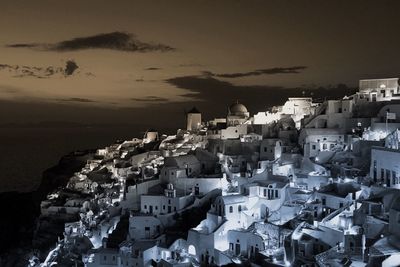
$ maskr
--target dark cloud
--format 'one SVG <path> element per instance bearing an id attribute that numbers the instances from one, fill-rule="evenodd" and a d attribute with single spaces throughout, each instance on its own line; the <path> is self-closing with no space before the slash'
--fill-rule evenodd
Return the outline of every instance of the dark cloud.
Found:
<path id="1" fill-rule="evenodd" d="M 205 75 L 208 75 L 216 77 L 227 78 L 235 78 L 251 76 L 267 75 L 284 74 L 298 74 L 308 68 L 305 66 L 293 66 L 291 67 L 277 67 L 265 69 L 260 69 L 248 72 L 236 73 L 230 73 L 218 74 L 210 72 L 204 72 Z"/>
<path id="2" fill-rule="evenodd" d="M 75 70 L 79 68 L 75 61 L 71 60 L 68 60 L 66 63 L 66 65 L 64 71 L 65 75 L 70 76 L 68 75 L 72 75 L 75 71 Z"/>
<path id="3" fill-rule="evenodd" d="M 35 48 L 41 45 L 38 44 L 32 43 L 30 44 L 12 44 L 6 45 L 6 47 L 13 48 Z"/>
<path id="4" fill-rule="evenodd" d="M 6 71 L 14 77 L 20 78 L 23 77 L 47 78 L 48 78 L 56 74 L 64 74 L 64 69 L 60 67 L 49 66 L 47 67 L 28 66 L 22 65 L 18 65 L 0 64 L 0 71 Z"/>
<path id="5" fill-rule="evenodd" d="M 18 65 L 0 64 L 0 71 L 6 71 L 14 77 L 18 78 L 29 77 L 33 77 L 42 79 L 45 78 L 49 78 L 56 75 L 61 76 L 67 77 L 72 75 L 76 73 L 76 71 L 79 67 L 74 60 L 67 60 L 64 67 L 54 67 L 56 66 L 40 67 L 34 66 Z M 89 75 L 86 73 L 87 77 Z"/>
<path id="6" fill-rule="evenodd" d="M 96 101 L 86 98 L 81 98 L 74 97 L 70 98 L 58 99 L 58 101 L 65 102 L 70 102 L 87 103 L 92 103 L 96 102 Z"/>
<path id="7" fill-rule="evenodd" d="M 260 85 L 235 85 L 229 82 L 219 80 L 213 77 L 203 75 L 201 76 L 187 76 L 177 77 L 166 80 L 167 83 L 188 91 L 184 96 L 193 98 L 194 103 L 199 102 L 196 105 L 214 115 L 221 113 L 217 111 L 226 110 L 227 106 L 237 100 L 245 104 L 253 112 L 265 110 L 270 107 L 276 105 L 281 105 L 290 97 L 312 96 L 315 100 L 332 99 L 339 98 L 354 93 L 355 89 L 347 87 L 346 85 L 342 84 L 328 88 L 323 87 L 305 88 L 289 88 L 277 86 Z"/>
<path id="8" fill-rule="evenodd" d="M 110 33 L 104 33 L 91 36 L 74 38 L 69 40 L 62 41 L 54 44 L 42 44 L 28 43 L 10 44 L 6 47 L 17 48 L 32 48 L 50 51 L 74 51 L 88 49 L 107 49 L 131 52 L 146 52 L 159 51 L 163 52 L 176 50 L 168 45 L 153 43 L 148 43 L 138 40 L 134 35 L 123 32 L 112 32 Z"/>
<path id="9" fill-rule="evenodd" d="M 150 68 L 145 68 L 145 70 L 153 71 L 154 70 L 160 70 L 163 68 L 153 67 L 148 67 Z"/>
<path id="10" fill-rule="evenodd" d="M 166 98 L 155 96 L 148 96 L 144 98 L 130 98 L 131 100 L 141 102 L 166 102 L 169 100 Z"/>

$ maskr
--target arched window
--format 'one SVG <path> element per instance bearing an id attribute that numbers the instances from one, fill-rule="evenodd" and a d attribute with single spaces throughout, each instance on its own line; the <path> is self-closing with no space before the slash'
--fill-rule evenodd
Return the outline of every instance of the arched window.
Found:
<path id="1" fill-rule="evenodd" d="M 229 212 L 232 213 L 233 213 L 233 206 L 230 206 L 229 208 Z"/>

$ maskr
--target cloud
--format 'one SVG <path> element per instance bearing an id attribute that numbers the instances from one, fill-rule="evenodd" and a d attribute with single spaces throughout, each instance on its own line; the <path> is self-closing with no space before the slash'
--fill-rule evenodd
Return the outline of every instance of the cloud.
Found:
<path id="1" fill-rule="evenodd" d="M 60 67 L 50 66 L 44 67 L 32 66 L 20 65 L 0 64 L 0 71 L 5 71 L 10 74 L 15 78 L 32 77 L 43 79 L 44 78 L 49 78 L 53 76 L 61 76 L 67 77 L 73 75 L 79 67 L 78 67 L 77 63 L 73 60 L 67 60 L 64 67 Z"/>
<path id="2" fill-rule="evenodd" d="M 205 75 L 214 76 L 212 77 L 231 78 L 237 78 L 251 76 L 267 75 L 284 74 L 299 74 L 299 73 L 308 68 L 305 66 L 294 66 L 290 67 L 277 67 L 265 69 L 260 69 L 248 72 L 236 73 L 230 73 L 218 74 L 210 72 L 204 72 Z"/>
<path id="3" fill-rule="evenodd" d="M 86 98 L 70 97 L 72 98 L 68 98 L 58 99 L 58 101 L 65 102 L 71 102 L 88 103 L 92 103 L 96 102 L 96 101 Z"/>
<path id="4" fill-rule="evenodd" d="M 131 100 L 141 102 L 166 102 L 169 100 L 166 98 L 155 96 L 146 96 L 148 97 L 140 98 L 130 98 Z"/>
<path id="5" fill-rule="evenodd" d="M 132 34 L 121 32 L 112 32 L 110 33 L 103 33 L 95 35 L 83 37 L 79 37 L 52 44 L 23 43 L 13 44 L 8 44 L 7 47 L 14 48 L 31 48 L 48 51 L 56 51 L 60 52 L 67 51 L 75 51 L 89 49 L 106 49 L 130 52 L 150 52 L 157 51 L 166 52 L 175 50 L 175 49 L 167 45 L 156 43 L 148 43 L 140 41 Z"/>
<path id="6" fill-rule="evenodd" d="M 184 89 L 188 92 L 180 96 L 191 97 L 194 103 L 198 102 L 202 103 L 201 105 L 195 104 L 201 108 L 204 107 L 211 113 L 218 113 L 218 110 L 225 109 L 230 104 L 238 100 L 242 103 L 246 104 L 252 112 L 265 110 L 269 107 L 276 105 L 281 105 L 286 101 L 288 97 L 314 97 L 314 99 L 336 99 L 354 93 L 354 89 L 342 84 L 328 88 L 323 87 L 311 88 L 290 88 L 278 86 L 258 85 L 236 85 L 230 82 L 224 81 L 205 75 L 196 75 L 192 76 L 184 76 L 171 78 L 166 80 L 167 83 L 181 89 Z"/>
<path id="7" fill-rule="evenodd" d="M 75 61 L 71 60 L 68 60 L 66 63 L 65 69 L 64 71 L 65 75 L 72 75 L 75 71 L 75 70 L 79 68 Z"/>
<path id="8" fill-rule="evenodd" d="M 146 70 L 153 71 L 156 70 L 160 70 L 163 68 L 154 67 L 151 67 L 143 69 Z"/>

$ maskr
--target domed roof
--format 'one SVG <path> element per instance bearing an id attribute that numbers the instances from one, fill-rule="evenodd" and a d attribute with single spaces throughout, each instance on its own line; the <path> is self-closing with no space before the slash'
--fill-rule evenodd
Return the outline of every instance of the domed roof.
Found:
<path id="1" fill-rule="evenodd" d="M 238 102 L 233 104 L 229 106 L 229 112 L 232 114 L 243 114 L 248 112 L 247 108 L 242 104 L 241 104 Z"/>

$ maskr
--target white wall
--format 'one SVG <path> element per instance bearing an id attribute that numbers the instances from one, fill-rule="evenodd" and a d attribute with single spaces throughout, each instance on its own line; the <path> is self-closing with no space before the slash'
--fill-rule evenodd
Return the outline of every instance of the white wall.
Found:
<path id="1" fill-rule="evenodd" d="M 162 233 L 163 229 L 162 226 L 161 221 L 153 216 L 131 216 L 129 219 L 129 235 L 132 241 L 133 240 L 148 239 L 153 238 L 157 236 Z M 146 227 L 149 227 L 148 231 L 146 231 Z"/>
<path id="2" fill-rule="evenodd" d="M 371 157 L 370 176 L 373 180 L 376 177 L 376 180 L 382 182 L 385 186 L 387 183 L 388 180 L 391 187 L 400 188 L 400 151 L 396 150 L 389 149 L 383 148 L 372 148 L 371 153 Z M 376 165 L 376 175 L 374 171 Z"/>
<path id="3" fill-rule="evenodd" d="M 248 134 L 247 133 L 247 129 L 248 125 L 244 124 L 242 124 L 240 125 L 227 127 L 226 129 L 222 129 L 221 132 L 221 139 L 237 139 L 242 135 Z"/>

